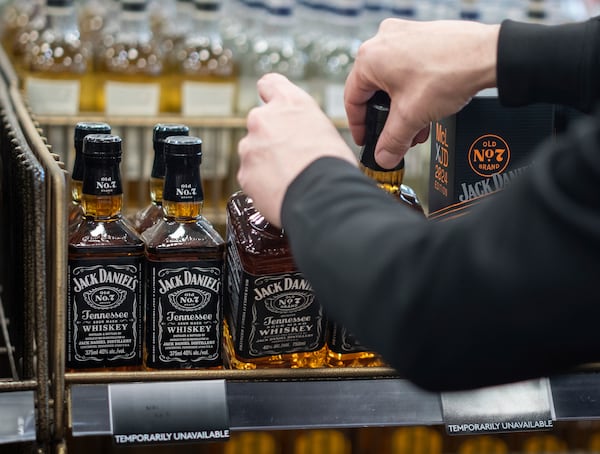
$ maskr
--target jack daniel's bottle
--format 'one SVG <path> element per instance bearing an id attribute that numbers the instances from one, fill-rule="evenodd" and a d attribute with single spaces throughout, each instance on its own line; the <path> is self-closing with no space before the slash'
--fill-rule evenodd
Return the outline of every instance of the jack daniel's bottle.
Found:
<path id="1" fill-rule="evenodd" d="M 366 121 L 366 132 L 365 143 L 361 152 L 359 168 L 368 176 L 376 181 L 378 186 L 401 202 L 423 214 L 423 209 L 413 190 L 402 183 L 404 174 L 404 159 L 395 167 L 391 169 L 382 168 L 376 163 L 374 154 L 377 141 L 387 119 L 390 107 L 390 99 L 386 92 L 378 91 L 369 101 L 367 105 Z M 386 365 L 377 353 L 371 351 L 364 346 L 344 327 L 331 321 L 328 332 L 328 346 L 327 361 L 329 366 L 338 367 L 373 367 Z"/>
<path id="2" fill-rule="evenodd" d="M 165 139 L 165 182 L 163 196 L 163 206 L 165 217 L 153 227 L 142 233 L 146 244 L 147 273 L 146 280 L 146 367 L 153 369 L 163 369 L 222 368 L 222 278 L 225 244 L 220 235 L 202 215 L 203 195 L 200 171 L 202 141 L 198 138 L 186 136 L 173 136 Z"/>
<path id="3" fill-rule="evenodd" d="M 69 212 L 69 234 L 75 230 L 83 218 L 83 209 L 81 205 L 82 192 L 84 168 L 84 160 L 82 150 L 84 137 L 90 134 L 111 134 L 111 128 L 107 123 L 99 122 L 80 122 L 76 124 L 74 132 L 74 148 L 75 152 L 74 163 L 71 178 L 71 183 L 72 201 Z"/>
<path id="4" fill-rule="evenodd" d="M 316 300 L 311 286 L 298 270 L 294 262 L 286 236 L 282 230 L 271 225 L 255 208 L 251 199 L 241 192 L 236 192 L 227 203 L 227 232 L 228 250 L 226 264 L 226 281 L 227 307 L 224 339 L 225 343 L 225 358 L 230 368 L 240 369 L 301 367 L 312 368 L 325 366 L 325 317 L 321 307 Z"/>
<path id="5" fill-rule="evenodd" d="M 97 368 L 114 370 L 119 369 L 140 369 L 142 362 L 142 332 L 143 316 L 142 293 L 142 271 L 144 248 L 143 241 L 122 216 L 122 187 L 119 166 L 122 154 L 120 137 L 106 134 L 94 134 L 85 136 L 83 145 L 84 175 L 82 190 L 82 203 L 84 218 L 69 239 L 67 306 L 67 350 L 66 361 L 68 369 Z"/>
<path id="6" fill-rule="evenodd" d="M 150 189 L 150 197 L 151 201 L 149 205 L 137 212 L 132 221 L 134 226 L 138 232 L 142 233 L 147 229 L 156 224 L 164 215 L 162 204 L 165 169 L 164 152 L 164 143 L 168 136 L 185 136 L 189 135 L 189 127 L 182 124 L 156 124 L 153 129 L 153 137 L 154 159 L 149 183 Z"/>

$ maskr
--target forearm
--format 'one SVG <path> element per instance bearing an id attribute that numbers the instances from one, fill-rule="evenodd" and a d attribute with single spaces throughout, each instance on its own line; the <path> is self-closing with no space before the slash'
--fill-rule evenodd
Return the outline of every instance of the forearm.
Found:
<path id="1" fill-rule="evenodd" d="M 354 169 L 332 158 L 315 162 L 296 179 L 286 194 L 282 216 L 298 265 L 311 282 L 325 310 L 380 353 L 403 374 L 428 389 L 452 389 L 479 386 L 547 374 L 570 365 L 600 357 L 600 344 L 594 324 L 600 313 L 595 275 L 600 265 L 600 198 L 585 194 L 600 182 L 600 155 L 600 134 L 597 129 L 564 145 L 564 149 L 544 150 L 533 173 L 481 204 L 470 215 L 440 224 L 426 221 L 382 193 Z"/>
<path id="2" fill-rule="evenodd" d="M 508 20 L 503 22 L 500 31 L 498 49 L 497 81 L 500 99 L 503 104 L 509 106 L 519 106 L 536 102 L 542 102 L 562 104 L 574 107 L 588 113 L 600 99 L 600 23 L 600 18 L 594 18 L 584 22 L 550 26 L 515 22 Z"/>

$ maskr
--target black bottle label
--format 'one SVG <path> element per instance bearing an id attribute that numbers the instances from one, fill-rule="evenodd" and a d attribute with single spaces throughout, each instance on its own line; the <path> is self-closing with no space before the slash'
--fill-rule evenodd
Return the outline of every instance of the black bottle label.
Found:
<path id="1" fill-rule="evenodd" d="M 239 262 L 230 264 L 227 278 L 230 304 L 233 341 L 237 354 L 245 358 L 256 358 L 273 355 L 316 351 L 324 346 L 325 319 L 321 305 L 317 302 L 312 288 L 307 280 L 298 272 L 256 276 L 241 270 Z"/>
<path id="2" fill-rule="evenodd" d="M 328 331 L 328 346 L 334 353 L 342 354 L 357 353 L 367 351 L 367 349 L 344 327 L 336 323 L 330 323 Z"/>
<path id="3" fill-rule="evenodd" d="M 66 364 L 70 368 L 114 367 L 142 365 L 142 351 L 141 347 L 143 312 L 141 287 L 142 269 L 142 257 L 127 257 L 114 259 L 70 259 L 68 265 L 68 277 L 67 300 L 68 308 Z"/>
<path id="4" fill-rule="evenodd" d="M 148 260 L 147 318 L 147 366 L 155 368 L 168 368 L 172 369 L 189 368 L 214 367 L 222 365 L 221 347 L 222 331 L 222 274 L 223 260 L 184 262 L 161 262 Z"/>

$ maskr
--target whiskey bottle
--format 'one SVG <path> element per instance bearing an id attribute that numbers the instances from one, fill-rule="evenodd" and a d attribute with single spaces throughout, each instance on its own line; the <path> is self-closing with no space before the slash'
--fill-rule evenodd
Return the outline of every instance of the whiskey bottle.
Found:
<path id="1" fill-rule="evenodd" d="M 423 209 L 414 191 L 408 186 L 403 184 L 404 169 L 404 159 L 395 167 L 391 169 L 382 168 L 376 163 L 374 154 L 376 144 L 389 113 L 390 105 L 390 99 L 386 92 L 379 91 L 368 101 L 365 122 L 366 130 L 365 143 L 361 150 L 359 167 L 366 175 L 375 180 L 378 186 L 402 203 L 412 208 L 424 216 Z M 343 326 L 335 322 L 329 322 L 327 361 L 328 365 L 334 367 L 370 367 L 385 366 L 385 363 L 379 354 L 368 349 Z"/>
<path id="2" fill-rule="evenodd" d="M 81 40 L 78 22 L 73 0 L 46 0 L 43 16 L 45 22 L 43 28 L 32 34 L 23 58 L 22 77 L 26 97 L 33 111 L 38 114 L 75 115 L 81 111 L 96 111 L 92 48 L 91 43 Z"/>
<path id="3" fill-rule="evenodd" d="M 22 70 L 23 59 L 27 51 L 27 47 L 30 40 L 38 34 L 39 30 L 43 28 L 45 22 L 43 12 L 43 0 L 25 0 L 21 1 L 14 1 L 6 5 L 2 10 L 2 20 L 1 27 L 2 45 L 16 72 L 20 75 Z"/>
<path id="4" fill-rule="evenodd" d="M 143 307 L 142 298 L 142 270 L 144 255 L 144 245 L 141 238 L 122 216 L 122 187 L 119 167 L 122 154 L 122 142 L 119 136 L 105 134 L 93 134 L 85 136 L 83 145 L 84 171 L 81 203 L 85 217 L 69 239 L 68 254 L 66 359 L 67 369 L 140 370 L 142 362 Z"/>
<path id="5" fill-rule="evenodd" d="M 121 0 L 117 29 L 103 34 L 98 50 L 96 62 L 98 83 L 97 100 L 98 110 L 110 115 L 130 115 L 153 116 L 164 110 L 164 97 L 168 95 L 161 90 L 161 86 L 164 82 L 164 59 L 162 49 L 151 29 L 148 14 L 148 0 Z"/>
<path id="6" fill-rule="evenodd" d="M 84 160 L 82 151 L 84 138 L 90 134 L 111 134 L 111 128 L 107 123 L 99 122 L 80 122 L 76 124 L 74 132 L 74 148 L 75 152 L 73 168 L 71 175 L 71 184 L 72 202 L 70 206 L 68 222 L 69 234 L 76 230 L 83 217 L 83 209 L 81 205 L 82 191 L 84 171 Z"/>
<path id="7" fill-rule="evenodd" d="M 194 0 L 193 20 L 190 33 L 176 45 L 169 61 L 171 68 L 170 72 L 171 88 L 169 98 L 171 111 L 188 116 L 231 116 L 234 112 L 236 93 L 236 67 L 232 50 L 225 45 L 220 28 L 220 18 L 221 0 Z"/>
<path id="8" fill-rule="evenodd" d="M 256 210 L 251 199 L 239 190 L 229 200 L 226 207 L 227 225 L 227 248 L 225 287 L 227 301 L 224 330 L 225 360 L 229 368 L 238 369 L 277 368 L 315 368 L 325 366 L 325 337 L 326 323 L 324 314 L 311 286 L 295 265 L 285 233 L 272 225 Z"/>
<path id="9" fill-rule="evenodd" d="M 145 231 L 142 235 L 146 243 L 146 329 L 145 364 L 148 369 L 190 369 L 203 368 L 222 369 L 222 280 L 225 246 L 223 239 L 202 214 L 203 196 L 200 169 L 203 142 L 198 137 L 174 136 L 165 139 L 165 181 L 163 195 L 164 218 L 152 228 Z"/>
<path id="10" fill-rule="evenodd" d="M 154 157 L 149 184 L 150 194 L 150 204 L 136 213 L 132 221 L 134 227 L 140 233 L 156 224 L 164 215 L 162 204 L 165 171 L 164 150 L 164 144 L 166 139 L 171 136 L 185 136 L 189 135 L 189 127 L 182 124 L 156 124 L 153 129 L 153 141 Z"/>

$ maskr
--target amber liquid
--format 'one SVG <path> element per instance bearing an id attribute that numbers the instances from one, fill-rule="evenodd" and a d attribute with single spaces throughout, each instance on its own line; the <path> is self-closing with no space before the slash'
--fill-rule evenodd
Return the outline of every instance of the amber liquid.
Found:
<path id="1" fill-rule="evenodd" d="M 46 81 L 71 81 L 79 83 L 79 111 L 93 111 L 97 110 L 96 97 L 96 80 L 94 74 L 92 52 L 90 46 L 80 41 L 68 43 L 59 40 L 44 42 L 38 39 L 28 47 L 27 54 L 23 56 L 20 72 L 20 80 L 24 83 L 22 88 L 26 89 L 28 78 L 34 78 Z"/>
<path id="2" fill-rule="evenodd" d="M 114 82 L 144 84 L 158 84 L 160 91 L 159 112 L 167 111 L 168 100 L 173 94 L 167 81 L 166 70 L 161 49 L 155 42 L 144 43 L 131 45 L 124 43 L 112 42 L 106 39 L 111 44 L 99 46 L 98 55 L 96 62 L 97 69 L 96 74 L 96 104 L 99 111 L 104 112 L 106 108 L 105 86 L 108 81 Z"/>
<path id="3" fill-rule="evenodd" d="M 119 258 L 128 257 L 135 257 L 142 261 L 144 253 L 144 245 L 141 238 L 121 215 L 122 196 L 90 196 L 83 194 L 82 199 L 82 206 L 86 214 L 76 230 L 72 234 L 69 241 L 68 254 L 69 261 L 80 259 L 88 259 L 93 264 L 95 260 L 106 259 L 113 259 L 118 264 Z M 100 367 L 90 367 L 84 366 L 86 371 L 133 371 L 141 369 L 141 357 L 140 364 L 115 367 L 104 365 Z M 137 324 L 143 324 L 143 317 L 140 310 Z M 72 372 L 81 369 L 67 368 L 67 372 Z M 71 338 L 66 340 L 71 343 Z M 69 306 L 68 310 L 73 310 Z"/>
<path id="4" fill-rule="evenodd" d="M 227 207 L 227 215 L 228 231 L 231 236 L 228 240 L 229 248 L 236 248 L 243 272 L 256 276 L 276 275 L 298 271 L 293 259 L 287 239 L 281 230 L 271 226 L 253 206 L 251 201 L 242 192 L 238 192 L 231 197 Z M 234 321 L 226 316 L 224 331 L 224 341 L 225 359 L 229 368 L 238 369 L 279 368 L 312 368 L 325 367 L 326 345 L 315 351 L 275 354 L 257 358 L 244 358 L 236 351 L 235 344 L 232 334 L 231 325 Z"/>
<path id="5" fill-rule="evenodd" d="M 82 185 L 82 181 L 76 180 L 71 179 L 71 184 L 72 200 L 69 206 L 68 221 L 68 228 L 69 236 L 76 230 L 83 219 L 84 213 L 81 204 Z"/>
<path id="6" fill-rule="evenodd" d="M 199 261 L 209 261 L 222 262 L 224 258 L 225 243 L 220 235 L 206 219 L 200 215 L 203 202 L 184 203 L 164 202 L 165 218 L 150 229 L 146 230 L 142 236 L 146 244 L 146 257 L 149 262 L 172 262 L 178 264 L 188 263 L 193 264 Z M 173 363 L 172 368 L 197 368 L 218 370 L 223 368 L 222 364 L 217 366 L 195 367 L 187 363 Z M 148 365 L 148 353 L 150 341 L 147 337 L 144 350 L 145 364 L 145 370 L 158 370 Z M 218 333 L 220 346 L 222 334 Z M 147 311 L 151 309 L 147 300 Z M 223 324 L 219 322 L 219 330 Z"/>

